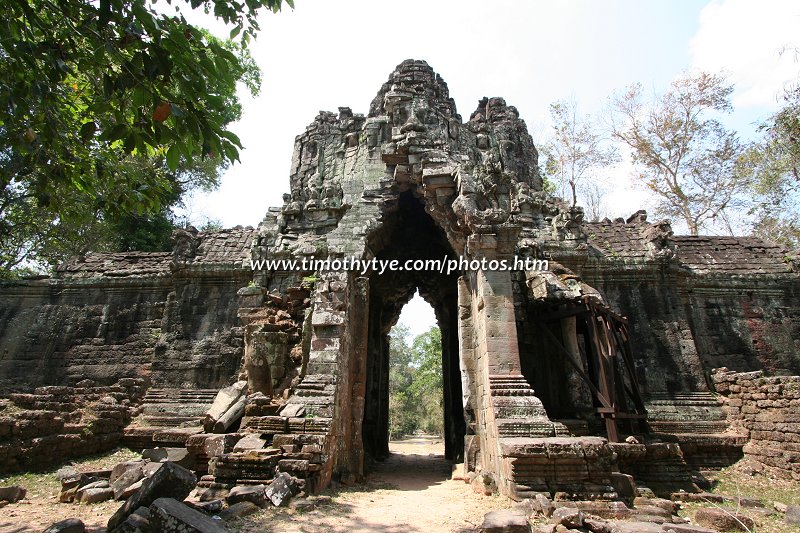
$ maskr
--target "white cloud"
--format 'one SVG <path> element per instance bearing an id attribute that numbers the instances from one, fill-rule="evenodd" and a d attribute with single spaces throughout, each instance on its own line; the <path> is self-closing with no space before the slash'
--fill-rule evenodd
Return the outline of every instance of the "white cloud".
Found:
<path id="1" fill-rule="evenodd" d="M 696 69 L 714 71 L 724 70 L 736 87 L 732 102 L 737 107 L 775 107 L 779 95 L 787 82 L 797 78 L 800 67 L 793 52 L 780 53 L 786 46 L 800 46 L 800 3 L 795 0 L 713 0 L 700 13 L 700 24 L 697 32 L 690 42 L 691 66 Z"/>

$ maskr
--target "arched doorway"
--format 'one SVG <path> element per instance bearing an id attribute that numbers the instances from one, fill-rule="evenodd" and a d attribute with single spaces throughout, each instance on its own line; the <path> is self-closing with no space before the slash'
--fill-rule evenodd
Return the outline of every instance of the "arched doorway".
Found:
<path id="1" fill-rule="evenodd" d="M 458 462 L 463 458 L 465 426 L 463 411 L 459 353 L 457 313 L 457 281 L 459 273 L 404 268 L 373 273 L 369 279 L 369 301 L 365 404 L 362 430 L 364 449 L 367 455 L 377 459 L 385 458 L 389 452 L 389 331 L 398 319 L 402 308 L 417 291 L 433 307 L 442 338 L 442 366 L 445 457 Z M 379 260 L 398 260 L 400 266 L 406 266 L 407 261 L 455 259 L 456 257 L 443 232 L 425 210 L 423 202 L 410 190 L 399 194 L 396 204 L 387 215 L 381 228 L 372 235 L 369 242 Z"/>

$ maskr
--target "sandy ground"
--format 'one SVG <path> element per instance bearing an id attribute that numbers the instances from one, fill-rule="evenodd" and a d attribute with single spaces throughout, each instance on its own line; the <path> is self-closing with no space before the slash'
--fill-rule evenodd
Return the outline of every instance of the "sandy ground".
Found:
<path id="1" fill-rule="evenodd" d="M 391 457 L 384 462 L 375 464 L 365 483 L 354 487 L 335 490 L 333 504 L 305 513 L 271 510 L 248 517 L 231 525 L 241 531 L 264 533 L 340 533 L 385 532 L 389 533 L 422 532 L 474 532 L 482 522 L 484 513 L 509 506 L 508 500 L 495 496 L 478 495 L 463 481 L 450 479 L 452 465 L 443 458 L 443 446 L 441 442 L 425 437 L 390 443 Z"/>
<path id="2" fill-rule="evenodd" d="M 227 524 L 232 531 L 263 533 L 280 533 L 301 532 L 305 533 L 374 532 L 400 533 L 413 532 L 471 532 L 480 525 L 486 512 L 509 506 L 508 500 L 500 497 L 475 494 L 467 483 L 450 479 L 452 465 L 444 459 L 442 441 L 430 438 L 416 438 L 389 444 L 392 454 L 386 461 L 375 464 L 364 483 L 355 486 L 334 488 L 324 492 L 333 498 L 332 503 L 308 512 L 272 508 Z M 0 509 L 0 533 L 40 532 L 55 521 L 73 517 L 81 518 L 92 532 L 104 531 L 107 520 L 119 506 L 119 502 L 105 502 L 97 505 L 61 504 L 57 501 L 59 484 L 52 475 L 33 477 L 27 485 L 23 479 L 14 480 L 29 488 L 27 499 Z"/>

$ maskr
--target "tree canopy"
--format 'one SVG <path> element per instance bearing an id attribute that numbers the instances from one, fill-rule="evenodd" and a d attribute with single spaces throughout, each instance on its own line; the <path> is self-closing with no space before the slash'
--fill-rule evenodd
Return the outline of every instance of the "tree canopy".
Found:
<path id="1" fill-rule="evenodd" d="M 259 29 L 256 18 L 260 11 L 279 11 L 283 0 L 249 0 L 243 3 L 226 0 L 195 0 L 170 7 L 175 14 L 160 13 L 144 0 L 10 0 L 4 3 L 4 16 L 0 23 L 0 248 L 5 272 L 31 258 L 30 252 L 57 233 L 87 227 L 100 220 L 116 222 L 160 216 L 190 187 L 216 187 L 219 168 L 238 160 L 240 140 L 225 127 L 240 116 L 241 107 L 235 94 L 238 81 L 257 92 L 261 75 L 244 47 Z M 230 37 L 242 36 L 238 42 L 222 41 L 188 23 L 180 10 L 202 8 L 235 27 Z M 210 166 L 202 162 L 207 159 L 216 162 Z M 20 224 L 30 233 L 18 230 Z"/>
<path id="2" fill-rule="evenodd" d="M 748 147 L 741 163 L 744 172 L 753 174 L 752 190 L 754 201 L 750 211 L 754 218 L 753 230 L 756 235 L 794 247 L 800 245 L 800 85 L 796 85 L 786 91 L 783 98 L 783 106 L 761 127 L 765 134 L 764 139 Z"/>
<path id="3" fill-rule="evenodd" d="M 443 396 L 441 334 L 439 328 L 434 326 L 427 331 L 417 336 L 409 343 L 410 332 L 407 326 L 399 324 L 392 328 L 390 335 L 390 399 L 389 412 L 390 438 L 397 438 L 421 431 L 430 434 L 443 435 Z"/>
<path id="4" fill-rule="evenodd" d="M 701 229 L 719 219 L 725 220 L 729 209 L 743 206 L 742 196 L 747 192 L 749 184 L 748 177 L 739 172 L 737 163 L 744 149 L 734 132 L 726 129 L 714 115 L 731 111 L 730 96 L 734 88 L 722 76 L 703 72 L 693 75 L 685 75 L 674 81 L 667 92 L 650 100 L 644 98 L 641 85 L 635 85 L 613 98 L 611 132 L 613 137 L 631 149 L 632 159 L 638 170 L 637 178 L 657 199 L 656 214 L 663 217 L 682 220 L 692 235 L 697 235 Z"/>
<path id="5" fill-rule="evenodd" d="M 550 104 L 550 112 L 553 123 L 552 137 L 545 147 L 546 159 L 545 169 L 548 176 L 556 179 L 558 193 L 563 197 L 571 196 L 572 207 L 577 206 L 579 195 L 586 204 L 593 218 L 598 218 L 600 207 L 595 200 L 599 200 L 599 177 L 596 173 L 618 161 L 617 150 L 612 146 L 605 146 L 604 139 L 589 115 L 579 116 L 577 104 L 574 100 L 562 100 Z"/>

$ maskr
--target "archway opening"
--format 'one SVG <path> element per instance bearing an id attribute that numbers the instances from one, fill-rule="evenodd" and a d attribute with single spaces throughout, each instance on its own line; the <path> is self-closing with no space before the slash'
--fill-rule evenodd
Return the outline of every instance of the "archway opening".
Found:
<path id="1" fill-rule="evenodd" d="M 389 430 L 391 441 L 406 440 L 424 437 L 428 442 L 441 444 L 444 435 L 443 390 L 441 332 L 436 324 L 433 308 L 416 294 L 402 310 L 399 321 L 391 330 L 389 336 Z M 433 445 L 434 453 L 440 453 L 439 446 Z"/>
<path id="2" fill-rule="evenodd" d="M 441 338 L 440 363 L 442 387 L 440 397 L 436 399 L 441 405 L 445 458 L 459 462 L 463 456 L 465 425 L 463 413 L 457 322 L 457 272 L 448 273 L 428 268 L 412 268 L 412 262 L 451 259 L 456 257 L 443 232 L 424 208 L 423 202 L 414 195 L 413 190 L 399 193 L 396 203 L 384 219 L 382 227 L 372 237 L 370 243 L 379 260 L 397 260 L 398 268 L 375 272 L 370 276 L 366 388 L 362 433 L 365 453 L 373 459 L 381 460 L 389 456 L 390 424 L 390 331 L 398 321 L 402 309 L 417 292 L 433 308 Z"/>

